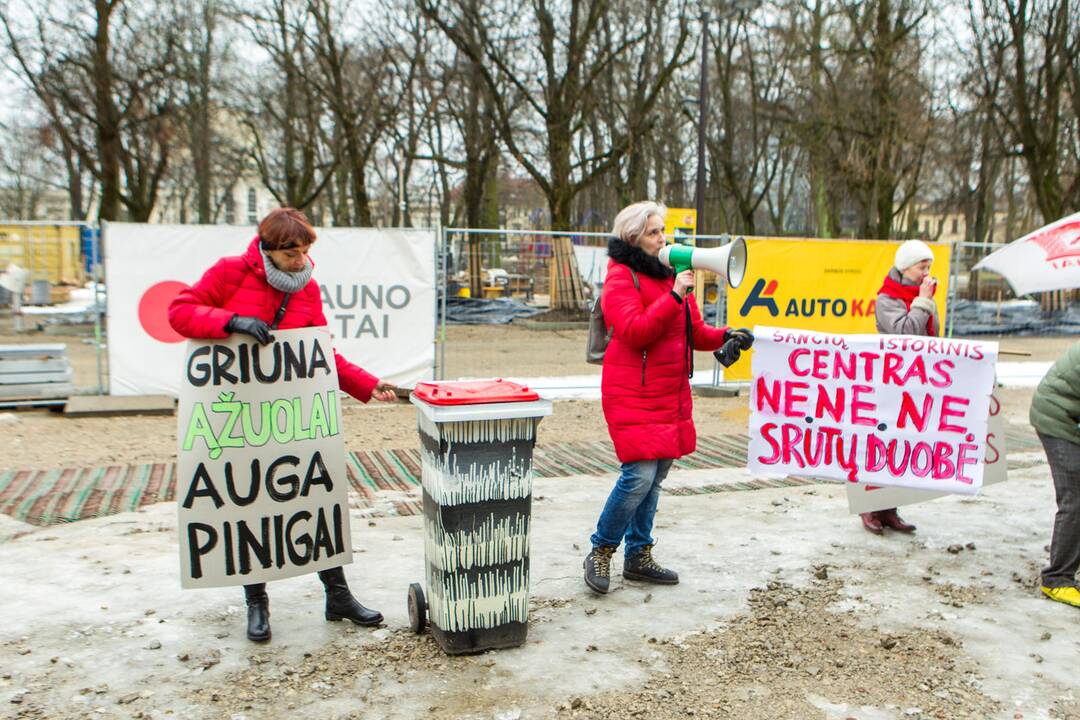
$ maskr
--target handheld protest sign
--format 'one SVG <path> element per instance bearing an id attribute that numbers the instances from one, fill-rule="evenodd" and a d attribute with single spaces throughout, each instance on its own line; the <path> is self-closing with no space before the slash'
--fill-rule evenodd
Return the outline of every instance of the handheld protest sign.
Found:
<path id="1" fill-rule="evenodd" d="M 918 490 L 901 487 L 889 487 L 859 483 L 846 483 L 846 493 L 850 515 L 910 505 L 944 496 L 950 494 L 929 490 Z M 1005 421 L 999 399 L 995 395 L 991 397 L 985 454 L 983 465 L 983 487 L 1007 480 L 1007 442 Z"/>
<path id="2" fill-rule="evenodd" d="M 996 343 L 895 335 L 844 335 L 766 327 L 755 328 L 754 380 L 751 389 L 749 469 L 758 474 L 788 474 L 951 493 L 975 494 L 982 485 L 988 435 L 987 427 L 997 351 Z"/>
<path id="3" fill-rule="evenodd" d="M 192 340 L 187 345 L 178 413 L 177 496 L 181 583 L 184 588 L 233 586 L 274 580 L 336 567 L 352 562 L 344 446 L 341 431 L 340 393 L 330 334 L 324 327 L 275 332 L 275 342 L 264 346 L 237 334 L 222 340 Z"/>

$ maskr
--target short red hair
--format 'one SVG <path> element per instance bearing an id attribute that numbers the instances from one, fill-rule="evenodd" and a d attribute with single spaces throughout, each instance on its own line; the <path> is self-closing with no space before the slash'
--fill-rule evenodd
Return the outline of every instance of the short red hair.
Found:
<path id="1" fill-rule="evenodd" d="M 310 222 L 302 211 L 290 207 L 281 207 L 273 210 L 262 219 L 258 226 L 258 233 L 264 250 L 280 250 L 309 245 L 315 242 L 316 234 Z"/>

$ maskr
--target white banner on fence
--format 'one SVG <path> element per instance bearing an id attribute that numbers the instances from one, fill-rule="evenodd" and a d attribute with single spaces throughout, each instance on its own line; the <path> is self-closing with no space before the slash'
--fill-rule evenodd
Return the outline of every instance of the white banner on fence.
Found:
<path id="1" fill-rule="evenodd" d="M 845 335 L 759 326 L 755 329 L 748 460 L 750 472 L 831 478 L 887 486 L 967 494 L 976 493 L 982 484 L 989 408 L 997 353 L 997 343 L 892 335 Z"/>
<path id="2" fill-rule="evenodd" d="M 846 492 L 850 514 L 856 514 L 909 505 L 942 497 L 950 494 L 929 490 L 918 490 L 900 487 L 887 487 L 872 485 L 846 483 Z M 986 453 L 983 466 L 983 487 L 1007 480 L 1007 448 L 1006 427 L 999 400 L 992 395 L 989 412 Z"/>
<path id="3" fill-rule="evenodd" d="M 340 393 L 329 331 L 324 328 L 276 331 L 274 344 L 263 347 L 234 337 L 217 341 L 187 342 L 178 415 L 177 501 L 181 578 L 183 588 L 218 587 L 263 582 L 340 566 L 352 561 L 344 445 L 341 433 Z"/>
<path id="4" fill-rule="evenodd" d="M 435 233 L 430 230 L 392 230 L 349 228 L 318 228 L 318 239 L 311 252 L 315 265 L 314 277 L 322 290 L 324 312 L 338 352 L 380 378 L 405 386 L 433 377 L 436 294 Z M 210 225 L 162 225 L 109 223 L 103 228 L 108 295 L 108 357 L 111 394 L 179 394 L 184 341 L 167 323 L 167 306 L 182 288 L 193 283 L 222 256 L 243 254 L 256 231 L 253 227 Z"/>

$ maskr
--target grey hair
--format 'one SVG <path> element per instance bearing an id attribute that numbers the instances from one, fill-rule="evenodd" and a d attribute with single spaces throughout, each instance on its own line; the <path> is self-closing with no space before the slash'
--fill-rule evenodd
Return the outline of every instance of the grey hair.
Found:
<path id="1" fill-rule="evenodd" d="M 641 201 L 630 205 L 622 209 L 615 217 L 612 230 L 613 235 L 632 245 L 636 245 L 643 232 L 650 217 L 655 215 L 664 220 L 668 209 L 665 205 L 652 201 Z"/>

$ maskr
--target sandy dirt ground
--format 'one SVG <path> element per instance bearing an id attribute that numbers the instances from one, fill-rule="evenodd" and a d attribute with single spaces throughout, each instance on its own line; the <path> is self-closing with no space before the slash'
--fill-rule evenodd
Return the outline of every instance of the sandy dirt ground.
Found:
<path id="1" fill-rule="evenodd" d="M 175 419 L 167 417 L 132 417 L 72 419 L 46 410 L 1 413 L 0 426 L 8 442 L 0 468 L 45 468 L 170 461 L 175 459 Z M 581 360 L 585 331 L 537 331 L 510 326 L 449 326 L 444 352 L 448 377 L 526 377 L 597 374 L 600 369 Z M 406 402 L 391 406 L 374 403 L 365 405 L 348 400 L 343 407 L 347 446 L 351 449 L 404 448 L 416 446 L 415 410 Z M 608 437 L 599 402 L 568 400 L 555 402 L 557 422 L 543 422 L 538 440 L 541 444 L 580 440 L 601 440 Z M 74 369 L 76 386 L 87 388 L 97 387 L 97 363 L 90 328 L 82 328 L 83 335 L 59 333 L 51 332 L 20 335 L 0 334 L 0 343 L 65 342 Z M 748 415 L 745 398 L 695 398 L 694 415 L 699 434 L 710 435 L 745 430 Z M 1069 338 L 1005 338 L 1000 346 L 1031 353 L 1031 360 L 1053 360 L 1076 340 Z M 1003 391 L 1007 416 L 1024 424 L 1031 390 L 1009 388 Z M 713 361 L 710 353 L 697 353 L 696 367 L 709 378 Z"/>
<path id="2" fill-rule="evenodd" d="M 591 527 L 613 478 L 585 476 L 539 480 L 534 491 L 530 632 L 524 647 L 457 658 L 445 656 L 430 636 L 409 632 L 404 589 L 423 577 L 423 518 L 352 519 L 355 562 L 347 572 L 361 600 L 385 612 L 386 624 L 375 631 L 322 621 L 320 587 L 311 577 L 272 585 L 273 643 L 257 647 L 244 639 L 242 598 L 236 589 L 181 592 L 177 584 L 175 506 L 167 504 L 66 526 L 34 529 L 0 515 L 0 536 L 31 531 L 0 546 L 0 717 L 25 718 L 495 718 L 686 718 L 873 720 L 977 718 L 1080 720 L 1080 611 L 1041 599 L 1037 589 L 1054 511 L 1052 485 L 1039 453 L 1029 453 L 1007 481 L 975 498 L 943 498 L 903 513 L 920 526 L 915 536 L 870 536 L 847 513 L 841 488 L 834 485 L 663 497 L 657 521 L 658 557 L 681 572 L 682 583 L 665 589 L 622 581 L 616 559 L 612 594 L 597 598 L 580 580 Z M 175 419 L 155 417 L 69 419 L 48 411 L 0 412 L 5 451 L 0 469 L 79 466 L 171 460 L 175 457 Z M 580 361 L 584 332 L 472 326 L 448 328 L 447 376 L 583 374 L 598 370 Z M 347 444 L 351 449 L 415 447 L 417 440 L 413 407 L 349 404 L 344 407 Z M 540 425 L 539 444 L 607 437 L 598 401 L 566 400 Z M 746 399 L 695 398 L 695 420 L 700 434 L 746 432 Z M 85 335 L 0 335 L 0 342 L 67 342 L 80 386 L 95 384 L 94 348 Z M 674 471 L 667 485 L 693 487 L 745 480 L 744 470 Z M 1043 361 L 1055 359 L 1073 339 L 1003 340 Z M 1025 426 L 1031 389 L 1001 390 L 1008 422 Z M 706 353 L 697 366 L 712 368 Z"/>

